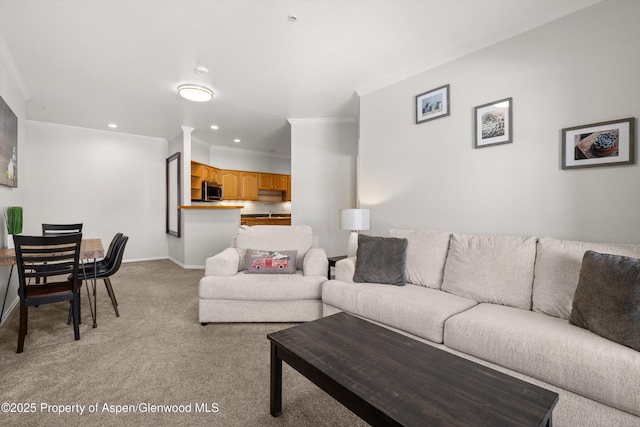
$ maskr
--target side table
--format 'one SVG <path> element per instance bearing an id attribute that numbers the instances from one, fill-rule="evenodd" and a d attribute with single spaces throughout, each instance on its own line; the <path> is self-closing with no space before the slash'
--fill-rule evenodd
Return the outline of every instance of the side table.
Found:
<path id="1" fill-rule="evenodd" d="M 328 257 L 329 266 L 328 267 L 328 273 L 327 275 L 328 279 L 331 279 L 331 267 L 335 267 L 336 263 L 341 260 L 347 258 L 347 255 L 339 255 L 341 256 Z"/>

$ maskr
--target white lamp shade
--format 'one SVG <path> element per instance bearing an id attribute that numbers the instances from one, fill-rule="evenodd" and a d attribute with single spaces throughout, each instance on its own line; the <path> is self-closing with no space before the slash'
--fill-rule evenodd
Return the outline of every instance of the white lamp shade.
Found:
<path id="1" fill-rule="evenodd" d="M 369 218 L 370 220 L 370 213 L 369 209 L 342 209 L 340 217 L 340 228 L 344 230 L 349 230 L 353 231 L 362 230 L 368 230 L 370 225 Z"/>

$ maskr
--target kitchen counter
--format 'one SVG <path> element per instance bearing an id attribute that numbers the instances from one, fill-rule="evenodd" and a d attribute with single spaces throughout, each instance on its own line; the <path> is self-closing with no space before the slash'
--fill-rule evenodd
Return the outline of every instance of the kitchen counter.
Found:
<path id="1" fill-rule="evenodd" d="M 183 209 L 241 209 L 245 206 L 226 206 L 214 205 L 210 206 L 204 205 L 191 205 L 187 206 L 181 206 L 178 208 Z"/>
<path id="2" fill-rule="evenodd" d="M 291 214 L 282 213 L 274 214 L 268 215 L 270 214 L 259 213 L 261 214 L 243 214 L 242 213 L 241 218 L 291 218 Z"/>

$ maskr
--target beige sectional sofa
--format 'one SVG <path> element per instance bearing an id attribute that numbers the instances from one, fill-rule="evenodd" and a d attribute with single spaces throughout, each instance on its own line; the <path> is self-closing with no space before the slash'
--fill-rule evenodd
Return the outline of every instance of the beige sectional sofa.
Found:
<path id="1" fill-rule="evenodd" d="M 557 392 L 560 396 L 554 415 L 554 426 L 640 426 L 640 352 L 607 339 L 569 323 L 574 293 L 578 284 L 583 256 L 587 250 L 640 258 L 640 247 L 629 245 L 599 244 L 544 238 L 505 236 L 478 236 L 423 230 L 391 230 L 390 237 L 407 238 L 405 274 L 408 284 L 404 286 L 353 282 L 357 258 L 349 258 L 336 263 L 336 279 L 328 281 L 322 287 L 323 316 L 345 311 L 385 326 L 442 349 Z"/>

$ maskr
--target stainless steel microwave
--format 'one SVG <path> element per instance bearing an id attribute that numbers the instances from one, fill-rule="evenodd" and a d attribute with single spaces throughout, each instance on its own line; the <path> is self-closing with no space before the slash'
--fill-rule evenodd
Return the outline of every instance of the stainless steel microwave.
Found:
<path id="1" fill-rule="evenodd" d="M 202 182 L 202 201 L 217 201 L 222 200 L 223 196 L 223 190 L 222 186 L 214 183 L 206 182 Z"/>

